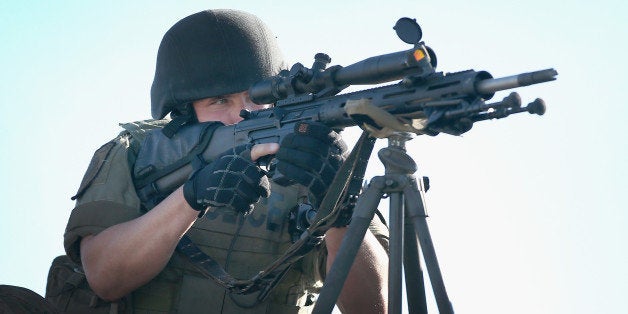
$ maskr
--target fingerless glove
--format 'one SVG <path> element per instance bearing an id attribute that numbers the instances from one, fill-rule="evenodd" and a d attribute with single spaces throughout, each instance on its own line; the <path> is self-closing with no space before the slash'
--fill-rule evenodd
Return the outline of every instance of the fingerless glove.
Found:
<path id="1" fill-rule="evenodd" d="M 259 201 L 260 197 L 268 197 L 270 193 L 270 184 L 265 172 L 251 161 L 250 150 L 246 144 L 228 150 L 219 156 L 211 163 L 193 173 L 183 187 L 184 197 L 191 207 L 200 212 L 199 217 L 203 215 L 209 207 L 217 209 L 225 208 L 233 210 L 238 213 L 248 213 L 254 209 L 253 204 Z"/>
<path id="2" fill-rule="evenodd" d="M 318 122 L 307 121 L 295 124 L 294 132 L 286 136 L 280 144 L 280 148 L 276 155 L 277 161 L 277 170 L 286 177 L 291 179 L 307 187 L 318 203 L 321 201 L 345 157 L 347 150 L 347 146 L 338 133 L 335 132 L 325 125 Z"/>

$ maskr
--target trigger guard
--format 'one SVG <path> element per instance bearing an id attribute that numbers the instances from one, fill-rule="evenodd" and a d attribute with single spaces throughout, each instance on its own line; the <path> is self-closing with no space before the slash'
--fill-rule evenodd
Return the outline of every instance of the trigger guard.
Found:
<path id="1" fill-rule="evenodd" d="M 268 173 L 274 172 L 274 168 L 275 168 L 277 162 L 274 155 L 266 155 L 258 158 L 255 162 L 256 165 Z"/>

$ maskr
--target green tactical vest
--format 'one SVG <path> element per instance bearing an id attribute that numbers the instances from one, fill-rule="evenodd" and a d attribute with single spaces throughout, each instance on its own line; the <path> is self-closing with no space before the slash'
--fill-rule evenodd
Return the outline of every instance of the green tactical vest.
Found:
<path id="1" fill-rule="evenodd" d="M 247 296 L 229 294 L 215 282 L 200 275 L 180 253 L 176 252 L 164 270 L 153 280 L 133 293 L 130 299 L 135 313 L 174 312 L 184 313 L 205 312 L 218 313 L 219 309 L 224 313 L 305 313 L 311 310 L 314 298 L 321 285 L 320 276 L 316 275 L 321 262 L 320 249 L 310 252 L 309 256 L 296 263 L 263 303 L 256 305 L 255 294 Z M 298 197 L 296 188 L 272 184 L 272 192 L 270 197 L 259 202 L 252 213 L 246 217 L 214 212 L 209 212 L 195 223 L 187 234 L 202 251 L 213 258 L 234 277 L 240 279 L 248 279 L 281 256 L 292 243 L 288 227 L 289 211 L 296 206 Z M 197 137 L 193 140 L 177 138 L 176 134 L 170 140 L 160 136 L 161 143 L 150 140 L 160 133 L 160 124 L 150 121 L 122 125 L 131 135 L 131 147 L 137 149 L 137 156 L 131 160 L 135 162 L 133 169 L 136 174 L 150 166 L 157 171 L 175 162 L 195 146 Z M 183 151 L 167 156 L 172 160 L 164 160 L 166 154 L 159 151 L 163 146 L 171 150 L 179 148 Z M 169 141 L 166 145 L 162 141 Z"/>

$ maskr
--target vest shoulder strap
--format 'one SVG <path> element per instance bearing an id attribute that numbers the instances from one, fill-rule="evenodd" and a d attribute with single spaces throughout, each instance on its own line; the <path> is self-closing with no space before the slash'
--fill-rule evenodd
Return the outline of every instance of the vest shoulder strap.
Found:
<path id="1" fill-rule="evenodd" d="M 141 143 L 151 130 L 157 129 L 161 129 L 169 123 L 170 119 L 153 120 L 155 119 L 150 119 L 146 120 L 138 121 L 118 124 L 124 129 L 119 136 L 130 135 L 131 139 L 130 144 L 130 148 L 135 152 L 136 156 L 139 152 L 140 145 Z"/>

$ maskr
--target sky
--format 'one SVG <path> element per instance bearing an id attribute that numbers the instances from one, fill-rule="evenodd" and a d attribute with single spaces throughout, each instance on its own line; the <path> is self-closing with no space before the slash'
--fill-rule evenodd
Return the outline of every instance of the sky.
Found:
<path id="1" fill-rule="evenodd" d="M 73 1 L 0 1 L 0 148 L 0 284 L 18 285 L 44 295 L 47 272 L 53 257 L 63 254 L 63 231 L 74 203 L 69 198 L 75 193 L 94 151 L 120 131 L 118 123 L 140 120 L 150 117 L 149 89 L 153 78 L 157 48 L 165 31 L 179 19 L 207 8 L 240 8 L 260 16 L 272 28 L 289 62 L 311 65 L 315 52 L 329 53 L 333 64 L 348 65 L 368 57 L 411 48 L 396 37 L 392 27 L 400 17 L 416 18 L 423 30 L 423 40 L 437 52 L 439 71 L 485 70 L 498 77 L 553 67 L 560 73 L 554 82 L 517 89 L 525 103 L 541 96 L 548 106 L 544 117 L 521 114 L 504 119 L 478 123 L 464 136 L 415 137 L 407 147 L 419 167 L 419 175 L 430 176 L 431 188 L 426 195 L 430 229 L 446 287 L 456 313 L 628 313 L 625 296 L 628 291 L 628 209 L 622 197 L 628 193 L 627 105 L 625 98 L 627 62 L 624 53 L 628 36 L 628 4 L 622 0 L 582 1 L 440 1 L 371 0 L 319 1 L 111 1 L 103 2 Z M 372 158 L 366 177 L 383 174 L 379 160 Z M 350 145 L 358 131 L 354 127 L 344 132 Z M 499 92 L 494 99 L 505 97 L 509 92 Z"/>

